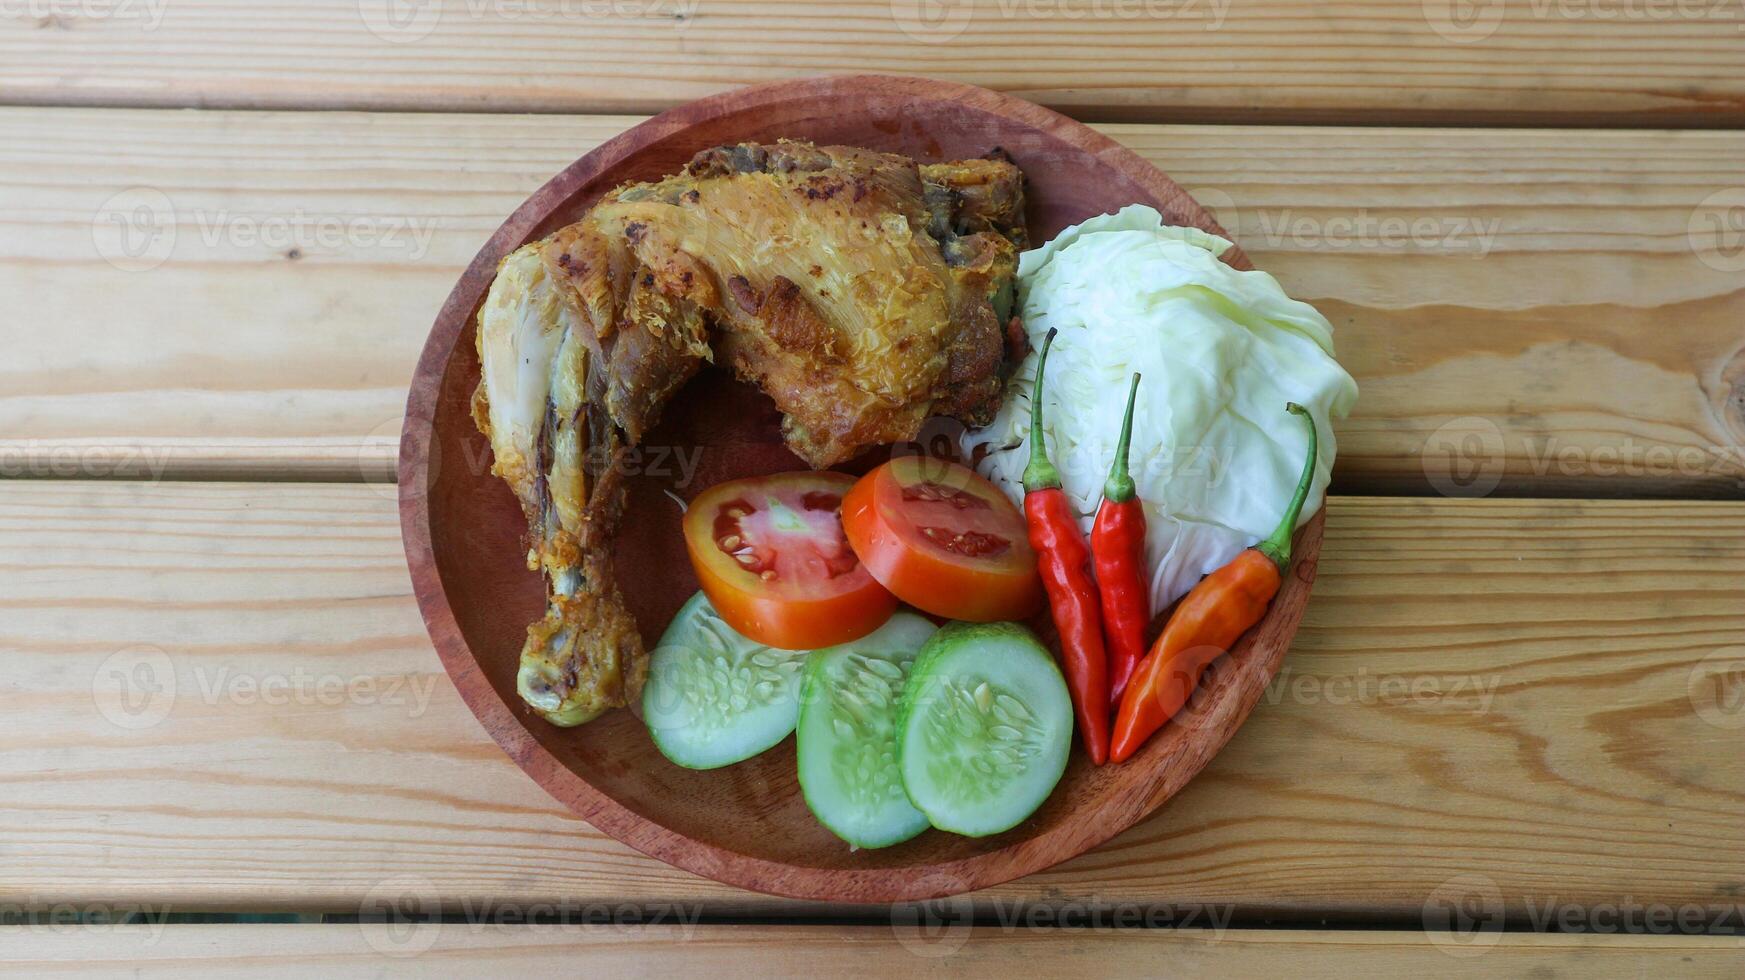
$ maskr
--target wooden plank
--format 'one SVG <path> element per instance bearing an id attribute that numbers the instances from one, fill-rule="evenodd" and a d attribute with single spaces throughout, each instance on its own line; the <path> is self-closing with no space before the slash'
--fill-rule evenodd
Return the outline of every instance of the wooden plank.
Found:
<path id="1" fill-rule="evenodd" d="M 18 298 L 2 313 L 12 356 L 0 364 L 0 476 L 384 479 L 391 477 L 405 384 L 434 313 L 466 260 L 525 195 L 576 156 L 634 122 L 630 118 L 0 110 L 0 294 Z M 1356 414 L 1341 426 L 1339 486 L 1348 491 L 1738 495 L 1745 477 L 1745 281 L 1738 250 L 1745 227 L 1745 134 L 1117 126 L 1108 131 L 1151 158 L 1219 212 L 1257 263 L 1335 320 L 1341 357 L 1364 387 Z"/>
<path id="2" fill-rule="evenodd" d="M 959 977 L 1081 975 L 1089 965 L 1105 976 L 1282 975 L 1312 980 L 1453 973 L 1479 978 L 1644 976 L 1670 969 L 1683 978 L 1731 978 L 1745 965 L 1745 948 L 1727 937 L 1495 934 L 1495 943 L 1475 950 L 1436 941 L 1422 933 L 1308 931 L 1076 930 L 970 927 L 945 931 L 932 943 L 877 926 L 530 927 L 424 923 L 393 927 L 330 924 L 318 926 L 220 925 L 41 930 L 11 940 L 0 952 L 0 964 L 37 977 L 111 976 L 120 970 L 137 977 L 305 977 L 315 970 L 330 978 L 577 974 L 628 976 L 683 971 L 724 978 L 769 977 L 774 948 L 785 975 L 842 978 L 889 975 Z"/>
<path id="3" fill-rule="evenodd" d="M 1117 907 L 1293 917 L 1366 916 L 1409 926 L 1462 907 L 1539 928 L 1569 913 L 1577 927 L 1627 902 L 1693 910 L 1703 924 L 1743 915 L 1745 759 L 1738 751 L 1745 658 L 1745 503 L 1334 498 L 1313 601 L 1284 672 L 1228 747 L 1176 800 L 1110 844 L 1053 870 L 978 895 L 981 911 Z M 633 853 L 559 808 L 493 746 L 446 681 L 410 598 L 388 486 L 7 481 L 0 483 L 0 825 L 0 903 L 145 902 L 180 910 L 238 907 L 355 913 L 393 895 L 469 913 L 495 902 L 640 903 L 707 912 L 793 913 L 802 907 L 725 888 Z"/>
<path id="4" fill-rule="evenodd" d="M 1587 122 L 1675 125 L 1738 125 L 1745 117 L 1745 11 L 1731 0 L 1555 0 L 1463 7 L 1444 0 L 1402 5 L 1385 0 L 1231 2 L 1227 0 L 969 0 L 938 4 L 909 0 L 463 0 L 395 5 L 387 0 L 212 0 L 194 5 L 148 0 L 85 3 L 21 0 L 0 13 L 0 100 L 41 104 L 644 113 L 742 84 L 808 75 L 873 71 L 929 75 L 994 87 L 1074 113 L 1140 121 Z"/>

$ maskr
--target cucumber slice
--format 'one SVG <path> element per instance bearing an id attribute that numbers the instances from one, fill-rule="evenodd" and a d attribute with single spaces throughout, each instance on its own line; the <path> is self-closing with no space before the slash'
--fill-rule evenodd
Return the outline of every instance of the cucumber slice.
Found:
<path id="1" fill-rule="evenodd" d="M 682 607 L 649 657 L 649 672 L 642 699 L 643 718 L 658 749 L 673 763 L 691 769 L 712 769 L 743 761 L 777 744 L 794 730 L 799 712 L 799 682 L 807 651 L 778 650 L 749 640 L 727 625 L 700 591 Z"/>
<path id="2" fill-rule="evenodd" d="M 941 628 L 918 654 L 902 699 L 897 726 L 899 766 L 907 795 L 937 828 L 969 836 L 985 836 L 1008 830 L 1034 813 L 1056 786 L 1065 769 L 1073 731 L 1072 707 L 1066 684 L 1051 655 L 1026 628 L 1014 623 L 953 623 Z"/>
<path id="3" fill-rule="evenodd" d="M 852 846 L 878 849 L 908 840 L 929 827 L 929 820 L 907 800 L 897 766 L 895 725 L 903 687 L 917 653 L 937 629 L 926 619 L 913 613 L 897 612 L 885 625 L 866 637 L 814 653 L 804 669 L 797 737 L 798 776 L 807 805 L 821 823 Z"/>

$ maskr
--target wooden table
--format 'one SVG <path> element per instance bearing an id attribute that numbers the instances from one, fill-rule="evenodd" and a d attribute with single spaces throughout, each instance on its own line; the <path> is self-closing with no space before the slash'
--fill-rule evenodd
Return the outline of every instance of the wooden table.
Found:
<path id="1" fill-rule="evenodd" d="M 824 0 L 0 0 L 0 716 L 0 923 L 0 964 L 41 972 L 398 973 L 505 971 L 808 973 L 1218 970 L 1337 977 L 1377 973 L 1738 975 L 1745 970 L 1745 283 L 1745 6 L 1690 0 L 1348 0 Z M 1346 423 L 1316 593 L 1283 675 L 1233 742 L 1187 790 L 1138 827 L 1075 862 L 941 907 L 872 908 L 798 904 L 721 887 L 633 853 L 552 803 L 482 732 L 445 678 L 410 598 L 390 480 L 406 383 L 438 302 L 489 231 L 549 174 L 651 110 L 750 81 L 867 70 L 927 74 L 1004 89 L 1092 121 L 1154 161 L 1217 212 L 1259 266 L 1327 314 L 1364 395 Z"/>

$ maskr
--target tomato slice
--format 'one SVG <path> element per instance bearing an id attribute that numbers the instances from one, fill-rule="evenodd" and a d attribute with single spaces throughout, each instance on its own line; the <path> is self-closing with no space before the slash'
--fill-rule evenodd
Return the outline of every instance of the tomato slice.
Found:
<path id="1" fill-rule="evenodd" d="M 963 466 L 927 457 L 901 456 L 863 476 L 843 500 L 843 523 L 850 543 L 874 578 L 905 602 L 941 617 L 978 622 L 1023 619 L 1039 611 L 1043 596 L 1036 560 L 1022 516 L 1003 493 L 988 481 Z"/>
<path id="2" fill-rule="evenodd" d="M 896 611 L 896 599 L 871 576 L 847 543 L 839 515 L 842 498 L 855 482 L 851 476 L 827 472 L 797 472 L 733 481 L 710 488 L 689 504 L 683 522 L 685 543 L 703 590 L 721 617 L 744 637 L 782 649 L 818 649 L 860 638 L 881 626 Z"/>

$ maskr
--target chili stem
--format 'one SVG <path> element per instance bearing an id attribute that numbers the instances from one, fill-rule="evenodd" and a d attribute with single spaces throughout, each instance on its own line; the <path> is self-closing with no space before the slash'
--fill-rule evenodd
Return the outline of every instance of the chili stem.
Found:
<path id="1" fill-rule="evenodd" d="M 1304 419 L 1308 430 L 1308 451 L 1303 470 L 1293 496 L 1278 526 L 1267 539 L 1258 545 L 1257 549 L 1276 564 L 1282 572 L 1289 567 L 1292 539 L 1297 521 L 1309 491 L 1314 475 L 1318 457 L 1318 435 L 1315 423 L 1307 409 L 1292 401 L 1286 405 L 1287 411 Z"/>
<path id="2" fill-rule="evenodd" d="M 1134 498 L 1137 492 L 1136 485 L 1129 473 L 1129 453 L 1136 395 L 1141 375 L 1136 371 L 1132 377 L 1128 400 L 1110 474 L 1105 484 L 1104 498 L 1113 503 L 1124 503 Z"/>
<path id="3" fill-rule="evenodd" d="M 1060 487 L 1062 482 L 1058 471 L 1047 457 L 1042 422 L 1042 405 L 1044 370 L 1049 349 L 1058 331 L 1051 327 L 1046 336 L 1040 353 L 1036 370 L 1031 403 L 1031 428 L 1029 461 L 1021 479 L 1027 492 Z"/>

